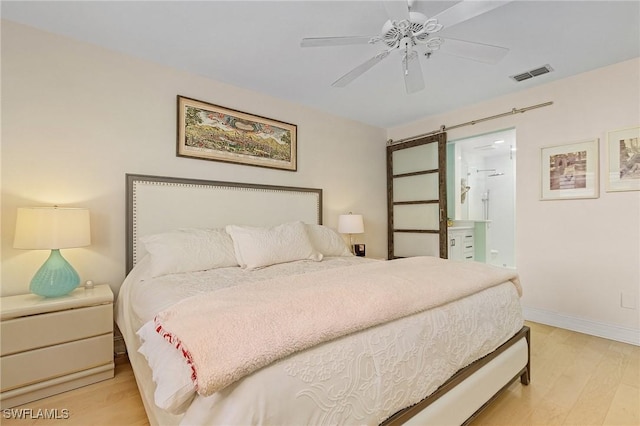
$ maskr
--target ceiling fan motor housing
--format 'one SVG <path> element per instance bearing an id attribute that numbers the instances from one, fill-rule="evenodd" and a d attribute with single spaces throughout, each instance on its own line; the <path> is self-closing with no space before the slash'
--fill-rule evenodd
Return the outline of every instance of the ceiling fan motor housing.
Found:
<path id="1" fill-rule="evenodd" d="M 403 38 L 407 37 L 411 39 L 414 45 L 418 42 L 423 42 L 427 40 L 430 34 L 424 30 L 428 19 L 424 14 L 417 12 L 409 12 L 410 18 L 409 20 L 396 21 L 394 20 L 387 20 L 383 26 L 381 32 L 381 36 L 382 40 L 387 46 L 391 48 L 400 46 L 400 42 Z M 438 27 L 434 32 L 440 29 Z"/>

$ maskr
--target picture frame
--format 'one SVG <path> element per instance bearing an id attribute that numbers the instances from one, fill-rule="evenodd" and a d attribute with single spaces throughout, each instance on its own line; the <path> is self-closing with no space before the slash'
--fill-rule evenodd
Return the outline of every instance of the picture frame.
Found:
<path id="1" fill-rule="evenodd" d="M 631 191 L 636 191 L 640 190 L 640 127 L 629 128 L 608 132 L 607 138 L 606 187 L 606 192 Z"/>
<path id="2" fill-rule="evenodd" d="M 599 178 L 598 174 L 599 154 L 599 139 L 593 139 L 579 142 L 541 148 L 541 200 L 586 199 L 599 197 Z"/>
<path id="3" fill-rule="evenodd" d="M 297 171 L 297 125 L 243 112 L 178 95 L 177 156 L 208 160 L 293 171 Z"/>

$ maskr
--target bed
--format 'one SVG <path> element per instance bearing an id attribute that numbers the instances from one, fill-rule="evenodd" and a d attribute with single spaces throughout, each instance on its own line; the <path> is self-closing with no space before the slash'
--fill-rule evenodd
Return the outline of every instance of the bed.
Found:
<path id="1" fill-rule="evenodd" d="M 315 189 L 223 182 L 127 174 L 127 275 L 116 302 L 116 321 L 122 333 L 146 411 L 151 425 L 258 424 L 464 424 L 470 422 L 496 395 L 514 381 L 529 382 L 529 329 L 523 325 L 517 274 L 471 262 L 464 263 L 431 258 L 415 258 L 384 261 L 353 257 L 339 235 L 322 224 L 322 189 Z"/>

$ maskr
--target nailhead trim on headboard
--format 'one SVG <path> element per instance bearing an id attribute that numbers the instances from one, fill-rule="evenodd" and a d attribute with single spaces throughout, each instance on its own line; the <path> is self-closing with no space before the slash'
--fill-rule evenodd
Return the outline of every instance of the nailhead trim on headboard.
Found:
<path id="1" fill-rule="evenodd" d="M 248 192 L 252 192 L 264 194 L 282 194 L 305 198 L 309 197 L 309 201 L 304 201 L 304 206 L 312 206 L 317 214 L 315 223 L 322 224 L 322 189 L 254 184 L 232 182 L 212 181 L 143 175 L 127 174 L 127 242 L 127 261 L 126 272 L 128 273 L 138 261 L 139 213 L 139 193 L 142 188 L 155 187 L 166 187 L 175 188 L 213 190 Z M 288 205 L 282 205 L 284 213 L 288 209 Z M 241 206 L 237 206 L 244 212 L 248 210 Z M 260 208 L 255 211 L 257 215 L 261 214 Z M 170 204 L 172 200 L 165 200 Z M 275 207 L 270 204 L 270 208 Z M 189 226 L 188 222 L 185 226 Z"/>

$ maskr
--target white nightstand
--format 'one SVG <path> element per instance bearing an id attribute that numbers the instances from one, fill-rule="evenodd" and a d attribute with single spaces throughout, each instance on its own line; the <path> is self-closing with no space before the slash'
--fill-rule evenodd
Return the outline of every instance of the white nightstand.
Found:
<path id="1" fill-rule="evenodd" d="M 113 346 L 113 294 L 108 285 L 97 285 L 92 289 L 78 288 L 68 295 L 57 298 L 45 298 L 32 294 L 4 297 L 0 298 L 0 404 L 1 408 L 8 408 L 110 378 L 114 377 Z"/>

